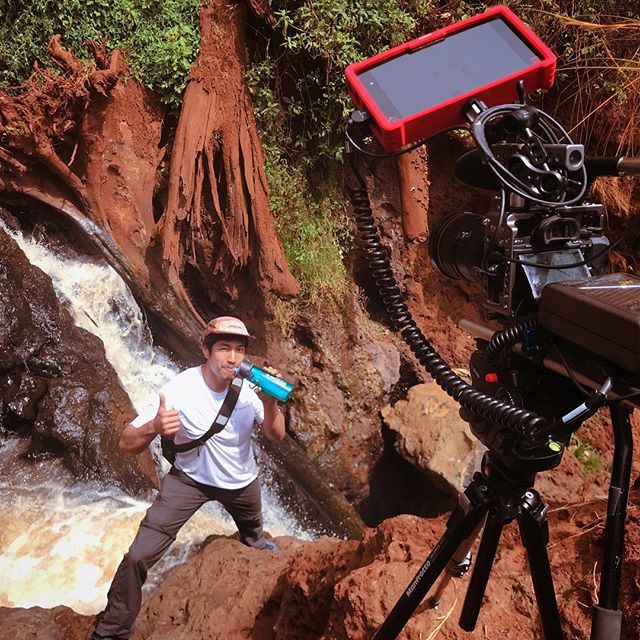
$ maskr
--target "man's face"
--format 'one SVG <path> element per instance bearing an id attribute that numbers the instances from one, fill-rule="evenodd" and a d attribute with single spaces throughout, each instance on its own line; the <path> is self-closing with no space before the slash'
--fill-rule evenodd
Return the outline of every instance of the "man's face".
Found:
<path id="1" fill-rule="evenodd" d="M 203 354 L 206 359 L 205 365 L 213 376 L 221 380 L 232 380 L 234 376 L 234 369 L 239 366 L 246 354 L 246 345 L 243 339 L 224 338 L 214 342 L 209 352 L 205 346 L 202 347 Z"/>

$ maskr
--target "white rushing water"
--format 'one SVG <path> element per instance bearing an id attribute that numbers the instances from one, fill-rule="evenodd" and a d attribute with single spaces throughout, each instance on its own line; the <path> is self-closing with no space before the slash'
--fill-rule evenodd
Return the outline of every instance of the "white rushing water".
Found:
<path id="1" fill-rule="evenodd" d="M 110 581 L 122 556 L 126 551 L 149 504 L 109 487 L 50 479 L 68 477 L 56 460 L 23 467 L 20 477 L 0 475 L 0 497 L 3 507 L 0 519 L 0 606 L 26 607 L 66 605 L 81 613 L 90 614 L 103 610 Z M 98 260 L 75 260 L 54 255 L 45 246 L 6 229 L 19 244 L 31 262 L 50 276 L 59 299 L 66 304 L 78 325 L 101 338 L 105 346 L 106 355 L 135 407 L 139 407 L 146 397 L 178 372 L 177 366 L 153 344 L 143 316 L 129 290 L 112 268 Z M 151 588 L 168 568 L 184 560 L 191 550 L 210 535 L 232 535 L 236 530 L 232 520 L 219 505 L 210 502 L 185 525 L 172 549 L 150 574 L 147 588 Z M 308 539 L 312 537 L 282 508 L 269 484 L 263 482 L 265 529 L 274 536 L 287 535 Z M 22 444 L 16 439 L 7 443 L 0 452 L 8 458 Z"/>

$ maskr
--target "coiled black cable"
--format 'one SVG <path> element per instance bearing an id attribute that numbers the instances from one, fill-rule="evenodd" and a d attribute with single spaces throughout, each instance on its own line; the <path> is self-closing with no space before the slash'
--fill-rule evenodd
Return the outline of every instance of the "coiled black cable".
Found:
<path id="1" fill-rule="evenodd" d="M 534 319 L 525 321 L 502 331 L 494 333 L 486 349 L 486 356 L 493 361 L 498 361 L 501 355 L 522 339 L 525 331 L 532 330 L 538 326 L 538 320 Z"/>
<path id="2" fill-rule="evenodd" d="M 373 217 L 365 182 L 356 167 L 352 152 L 348 154 L 349 162 L 361 188 L 349 188 L 349 196 L 353 205 L 358 234 L 372 275 L 391 319 L 402 337 L 421 364 L 443 390 L 464 408 L 479 416 L 526 435 L 532 434 L 546 425 L 546 420 L 536 414 L 489 396 L 474 388 L 456 374 L 437 352 L 425 337 L 415 323 L 396 281 L 385 250 L 379 237 Z"/>

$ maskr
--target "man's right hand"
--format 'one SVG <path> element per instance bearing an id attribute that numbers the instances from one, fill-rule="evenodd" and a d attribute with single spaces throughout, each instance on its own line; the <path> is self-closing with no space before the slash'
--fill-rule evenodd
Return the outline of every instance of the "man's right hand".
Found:
<path id="1" fill-rule="evenodd" d="M 162 392 L 159 394 L 160 402 L 159 407 L 156 415 L 153 421 L 153 425 L 156 433 L 162 436 L 170 437 L 176 434 L 181 425 L 178 411 L 171 409 L 167 409 L 166 404 L 166 400 Z"/>

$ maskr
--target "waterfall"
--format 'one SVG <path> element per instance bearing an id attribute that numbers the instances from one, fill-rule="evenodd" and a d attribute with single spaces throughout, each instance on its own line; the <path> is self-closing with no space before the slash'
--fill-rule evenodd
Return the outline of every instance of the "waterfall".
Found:
<path id="1" fill-rule="evenodd" d="M 62 470 L 56 477 L 51 461 L 6 475 L 0 461 L 0 499 L 4 507 L 0 520 L 0 606 L 25 607 L 66 605 L 83 614 L 93 614 L 103 609 L 109 584 L 117 566 L 132 540 L 149 503 L 96 483 L 73 483 Z M 13 237 L 32 263 L 50 276 L 59 299 L 69 310 L 77 325 L 98 336 L 104 343 L 107 358 L 116 371 L 122 385 L 137 409 L 146 398 L 179 371 L 178 367 L 167 355 L 154 346 L 144 317 L 128 288 L 112 268 L 99 259 L 56 256 L 46 246 L 9 229 L 0 221 L 3 229 Z M 146 590 L 152 589 L 169 568 L 180 562 L 209 535 L 232 535 L 236 530 L 232 520 L 217 503 L 208 503 L 181 530 L 176 543 L 150 574 Z M 309 539 L 315 536 L 288 513 L 278 500 L 267 475 L 263 480 L 263 503 L 266 529 L 272 536 L 289 535 Z M 8 454 L 20 443 L 16 440 L 7 441 L 3 450 Z M 157 454 L 158 464 L 166 463 Z"/>

